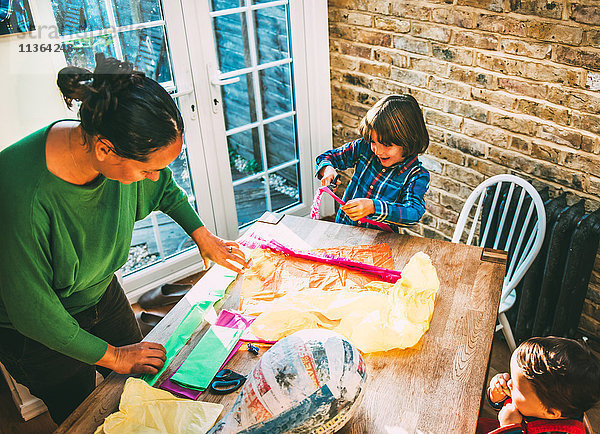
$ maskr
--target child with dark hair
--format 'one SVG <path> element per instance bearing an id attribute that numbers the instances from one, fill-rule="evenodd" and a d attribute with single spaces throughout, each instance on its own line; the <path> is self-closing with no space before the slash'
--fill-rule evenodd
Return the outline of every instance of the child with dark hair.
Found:
<path id="1" fill-rule="evenodd" d="M 500 410 L 497 423 L 491 424 L 489 419 L 480 419 L 477 432 L 498 434 L 503 433 L 574 433 L 585 434 L 583 420 L 584 412 L 595 406 L 600 400 L 600 364 L 587 347 L 574 340 L 560 337 L 536 337 L 523 342 L 513 353 L 510 364 L 511 373 L 502 373 L 493 377 L 487 392 L 487 398 L 493 408 Z"/>
<path id="2" fill-rule="evenodd" d="M 346 203 L 339 210 L 336 217 L 336 222 L 345 224 L 375 228 L 373 224 L 357 222 L 365 217 L 371 220 L 388 224 L 396 233 L 400 226 L 418 223 L 425 212 L 424 196 L 429 187 L 430 175 L 419 160 L 418 155 L 426 151 L 429 143 L 429 138 L 425 125 L 422 112 L 415 98 L 410 95 L 390 95 L 380 100 L 370 109 L 362 120 L 359 128 L 362 137 L 339 148 L 327 151 L 317 157 L 317 176 L 324 186 L 339 182 L 337 170 L 354 169 L 354 173 L 345 191 L 343 199 Z"/>
<path id="3" fill-rule="evenodd" d="M 0 330 L 0 361 L 15 379 L 44 401 L 53 420 L 60 425 L 95 387 L 96 369 L 105 376 L 112 371 L 123 374 L 156 373 L 165 364 L 166 349 L 158 343 L 144 342 L 130 305 L 114 274 L 127 260 L 135 222 L 155 211 L 162 211 L 179 224 L 195 242 L 205 263 L 210 260 L 238 272 L 247 264 L 236 242 L 221 240 L 206 229 L 184 192 L 176 183 L 168 166 L 182 151 L 184 123 L 176 104 L 162 85 L 133 69 L 131 64 L 97 53 L 95 72 L 71 66 L 59 71 L 57 83 L 68 106 L 75 100 L 80 101 L 79 120 L 58 120 L 0 151 Z"/>

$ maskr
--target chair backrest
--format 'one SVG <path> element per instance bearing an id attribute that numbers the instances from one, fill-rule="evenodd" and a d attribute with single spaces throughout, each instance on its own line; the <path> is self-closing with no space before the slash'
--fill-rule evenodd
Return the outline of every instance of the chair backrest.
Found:
<path id="1" fill-rule="evenodd" d="M 501 302 L 512 292 L 528 269 L 540 250 L 545 235 L 546 219 L 543 201 L 538 193 L 530 183 L 514 175 L 505 174 L 494 176 L 484 181 L 471 193 L 461 211 L 453 237 L 452 242 L 460 243 L 466 233 L 466 244 L 484 246 L 509 251 L 508 260 L 502 293 Z M 475 214 L 471 212 L 476 205 Z M 478 237 L 474 236 L 479 228 Z"/>

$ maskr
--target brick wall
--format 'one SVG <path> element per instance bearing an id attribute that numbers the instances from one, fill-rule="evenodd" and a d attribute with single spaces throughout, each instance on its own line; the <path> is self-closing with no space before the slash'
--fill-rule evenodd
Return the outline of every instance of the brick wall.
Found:
<path id="1" fill-rule="evenodd" d="M 328 0 L 334 147 L 356 138 L 359 120 L 376 100 L 389 93 L 411 93 L 422 105 L 431 141 L 425 160 L 433 176 L 427 198 L 428 211 L 416 231 L 421 235 L 449 240 L 466 197 L 481 181 L 496 174 L 513 173 L 531 181 L 537 189 L 548 185 L 552 196 L 567 191 L 570 204 L 583 197 L 588 212 L 600 207 L 600 4 L 597 0 Z M 584 333 L 600 339 L 600 258 L 598 254 L 580 325 Z"/>

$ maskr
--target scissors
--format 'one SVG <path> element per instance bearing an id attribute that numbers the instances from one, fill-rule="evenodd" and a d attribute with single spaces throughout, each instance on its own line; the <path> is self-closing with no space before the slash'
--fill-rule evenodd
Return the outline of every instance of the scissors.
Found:
<path id="1" fill-rule="evenodd" d="M 336 182 L 340 180 L 340 175 L 338 174 L 332 181 L 328 186 L 329 189 L 333 191 L 338 186 Z"/>
<path id="2" fill-rule="evenodd" d="M 214 378 L 210 384 L 209 388 L 211 392 L 217 394 L 222 395 L 231 393 L 237 390 L 244 384 L 246 380 L 246 376 L 240 374 L 233 371 L 229 369 L 222 369 L 216 374 Z"/>

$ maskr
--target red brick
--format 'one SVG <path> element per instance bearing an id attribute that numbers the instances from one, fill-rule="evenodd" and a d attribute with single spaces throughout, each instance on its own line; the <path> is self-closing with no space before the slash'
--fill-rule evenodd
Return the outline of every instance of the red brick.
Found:
<path id="1" fill-rule="evenodd" d="M 501 44 L 502 49 L 505 53 L 540 59 L 550 58 L 552 49 L 552 45 L 548 44 L 525 42 L 525 41 L 513 39 L 502 39 Z"/>
<path id="2" fill-rule="evenodd" d="M 504 77 L 498 77 L 498 87 L 514 94 L 538 98 L 545 98 L 547 93 L 547 86 L 544 84 Z"/>
<path id="3" fill-rule="evenodd" d="M 428 125 L 432 125 L 443 128 L 458 132 L 460 132 L 461 127 L 462 123 L 462 118 L 458 116 L 452 115 L 431 109 L 425 108 L 423 111 L 425 121 Z"/>
<path id="4" fill-rule="evenodd" d="M 459 150 L 451 148 L 447 146 L 436 143 L 430 143 L 427 151 L 427 155 L 431 155 L 440 159 L 443 161 L 459 165 L 463 165 L 466 157 L 464 153 Z M 428 129 L 432 128 L 428 126 Z"/>
<path id="5" fill-rule="evenodd" d="M 447 76 L 448 64 L 444 62 L 439 62 L 433 59 L 429 58 L 421 58 L 415 57 L 410 60 L 410 67 L 415 70 L 439 76 Z"/>
<path id="6" fill-rule="evenodd" d="M 393 44 L 394 48 L 414 53 L 425 55 L 429 55 L 429 42 L 418 39 L 400 35 L 396 35 L 393 39 Z"/>
<path id="7" fill-rule="evenodd" d="M 472 169 L 482 174 L 487 178 L 495 175 L 504 174 L 508 171 L 505 168 L 486 159 L 477 158 L 469 156 L 466 156 L 465 167 Z"/>
<path id="8" fill-rule="evenodd" d="M 600 30 L 596 30 L 588 29 L 584 31 L 584 35 L 585 45 L 588 45 L 593 47 L 600 48 Z"/>
<path id="9" fill-rule="evenodd" d="M 471 93 L 471 87 L 465 84 L 457 82 L 447 80 L 434 76 L 432 76 L 429 82 L 429 90 L 433 92 L 443 94 L 447 96 L 465 100 L 469 98 Z"/>
<path id="10" fill-rule="evenodd" d="M 429 80 L 429 75 L 421 72 L 391 67 L 390 75 L 390 79 L 398 81 L 404 84 L 423 88 L 426 87 Z"/>
<path id="11" fill-rule="evenodd" d="M 377 61 L 382 63 L 386 63 L 400 68 L 408 68 L 410 64 L 410 59 L 407 55 L 401 54 L 392 49 L 388 50 L 384 48 L 379 47 L 373 50 L 373 59 Z"/>
<path id="12" fill-rule="evenodd" d="M 509 149 L 517 151 L 524 154 L 531 154 L 531 144 L 530 140 L 526 139 L 516 136 L 512 136 L 510 140 Z"/>
<path id="13" fill-rule="evenodd" d="M 349 71 L 357 71 L 359 66 L 359 60 L 358 58 L 330 53 L 330 66 L 333 68 Z"/>
<path id="14" fill-rule="evenodd" d="M 472 65 L 473 61 L 473 50 L 469 49 L 465 49 L 461 47 L 455 47 L 447 45 L 436 44 L 432 44 L 432 54 L 435 58 L 446 61 L 460 64 L 465 65 Z"/>
<path id="15" fill-rule="evenodd" d="M 372 15 L 366 13 L 349 11 L 344 11 L 339 13 L 339 21 L 350 25 L 357 26 L 368 27 L 372 27 L 372 23 L 373 19 Z"/>
<path id="16" fill-rule="evenodd" d="M 431 18 L 433 22 L 444 24 L 452 25 L 465 28 L 474 28 L 474 19 L 472 11 L 463 11 L 457 10 L 452 7 L 441 7 L 439 8 L 434 8 L 431 13 Z"/>
<path id="17" fill-rule="evenodd" d="M 576 48 L 560 45 L 555 48 L 555 58 L 556 62 L 582 67 L 594 70 L 600 70 L 600 50 L 596 49 L 586 49 Z"/>
<path id="18" fill-rule="evenodd" d="M 481 8 L 489 10 L 495 12 L 504 12 L 504 0 L 457 0 L 455 5 L 464 6 L 469 6 L 477 8 Z"/>
<path id="19" fill-rule="evenodd" d="M 488 115 L 488 110 L 484 107 L 479 104 L 472 102 L 467 102 L 455 100 L 448 100 L 446 109 L 448 113 L 456 114 L 472 119 L 482 122 L 486 122 Z"/>
<path id="20" fill-rule="evenodd" d="M 489 89 L 497 89 L 497 77 L 491 74 L 481 70 L 475 70 L 472 68 L 466 68 L 454 65 L 450 65 L 448 77 L 450 79 L 474 86 Z"/>
<path id="21" fill-rule="evenodd" d="M 480 49 L 493 50 L 497 50 L 499 41 L 497 37 L 492 35 L 468 31 L 456 30 L 454 32 L 452 44 L 455 45 L 473 47 Z"/>
<path id="22" fill-rule="evenodd" d="M 462 133 L 468 136 L 499 147 L 507 147 L 508 139 L 508 134 L 504 131 L 502 129 L 493 127 L 467 119 L 465 119 L 462 130 Z"/>
<path id="23" fill-rule="evenodd" d="M 582 41 L 583 31 L 580 27 L 564 26 L 566 25 L 537 21 L 532 21 L 527 23 L 527 36 L 536 39 L 553 42 L 557 42 L 574 45 L 579 45 Z"/>
<path id="24" fill-rule="evenodd" d="M 393 17 L 389 17 L 375 16 L 375 27 L 379 29 L 384 31 L 388 31 L 396 33 L 406 33 L 410 31 L 410 21 L 399 18 Z"/>
<path id="25" fill-rule="evenodd" d="M 485 179 L 484 175 L 473 170 L 466 168 L 454 165 L 448 165 L 446 168 L 446 175 L 453 179 L 458 179 L 463 183 L 472 187 L 475 187 L 481 183 Z M 459 213 L 462 208 L 462 203 L 458 210 Z M 443 200 L 439 201 L 443 203 Z"/>
<path id="26" fill-rule="evenodd" d="M 586 24 L 597 25 L 600 23 L 600 5 L 583 5 L 575 3 L 571 4 L 570 19 L 571 19 L 577 22 Z"/>
<path id="27" fill-rule="evenodd" d="M 373 77 L 377 77 L 388 78 L 390 75 L 390 71 L 391 67 L 389 64 L 385 64 L 377 63 L 373 62 L 369 63 L 365 61 L 361 61 L 359 64 L 359 72 Z"/>
<path id="28" fill-rule="evenodd" d="M 448 133 L 446 137 L 446 144 L 451 147 L 459 150 L 469 155 L 477 157 L 481 157 L 485 156 L 487 147 L 485 143 L 465 136 L 454 133 Z"/>
<path id="29" fill-rule="evenodd" d="M 499 108 L 507 110 L 511 110 L 515 108 L 517 99 L 513 96 L 505 92 L 501 91 L 495 91 L 484 89 L 472 88 L 472 95 L 473 99 L 483 102 L 496 108 Z"/>
<path id="30" fill-rule="evenodd" d="M 582 113 L 574 112 L 572 116 L 572 125 L 576 128 L 578 128 L 588 132 L 600 135 L 600 116 L 596 115 L 590 115 Z"/>
<path id="31" fill-rule="evenodd" d="M 510 0 L 510 11 L 521 14 L 530 15 L 535 15 L 541 17 L 548 18 L 561 19 L 563 10 L 562 1 L 554 0 L 541 1 L 537 0 Z"/>
<path id="32" fill-rule="evenodd" d="M 437 26 L 429 23 L 425 23 L 413 22 L 411 32 L 412 35 L 421 38 L 433 40 L 439 42 L 449 42 L 452 32 L 448 27 Z"/>
<path id="33" fill-rule="evenodd" d="M 534 131 L 535 126 L 534 122 L 522 116 L 490 111 L 489 116 L 489 124 L 515 132 L 528 135 L 532 135 Z"/>
<path id="34" fill-rule="evenodd" d="M 544 125 L 546 124 L 540 126 L 540 128 L 537 134 L 540 138 L 562 145 L 576 149 L 580 149 L 582 144 L 582 132 L 563 128 L 558 128 L 553 125 Z"/>
<path id="35" fill-rule="evenodd" d="M 539 140 L 532 140 L 531 152 L 531 156 L 535 158 L 559 165 L 561 161 L 561 152 L 557 148 Z"/>
<path id="36" fill-rule="evenodd" d="M 576 170 L 581 172 L 590 174 L 597 177 L 600 176 L 600 156 L 591 154 L 585 154 L 574 152 L 569 153 L 565 153 L 564 165 L 570 169 Z"/>
<path id="37" fill-rule="evenodd" d="M 363 46 L 352 43 L 342 40 L 331 40 L 330 45 L 330 52 L 338 52 L 342 54 L 361 58 L 370 59 L 372 52 L 372 48 L 368 46 Z"/>
<path id="38" fill-rule="evenodd" d="M 428 91 L 420 89 L 413 89 L 410 93 L 414 96 L 422 107 L 426 107 L 433 108 L 439 110 L 443 110 L 446 106 L 447 99 L 443 96 L 438 95 Z"/>
<path id="39" fill-rule="evenodd" d="M 523 99 L 519 99 L 516 110 L 521 113 L 552 121 L 559 124 L 565 125 L 569 125 L 570 115 L 569 110 L 559 106 L 550 105 L 546 103 L 542 103 L 536 100 Z"/>
<path id="40" fill-rule="evenodd" d="M 360 29 L 356 31 L 356 42 L 364 43 L 369 45 L 373 45 L 387 47 L 391 47 L 392 36 L 388 33 L 380 32 L 377 31 L 365 30 Z"/>
<path id="41" fill-rule="evenodd" d="M 430 19 L 431 11 L 429 7 L 424 5 L 420 2 L 400 1 L 391 1 L 391 9 L 390 14 L 407 19 L 414 19 L 424 21 L 429 21 Z"/>
<path id="42" fill-rule="evenodd" d="M 477 29 L 496 33 L 513 35 L 518 36 L 526 36 L 527 26 L 526 21 L 524 21 L 513 18 L 500 15 L 482 14 L 476 16 L 475 21 Z"/>

